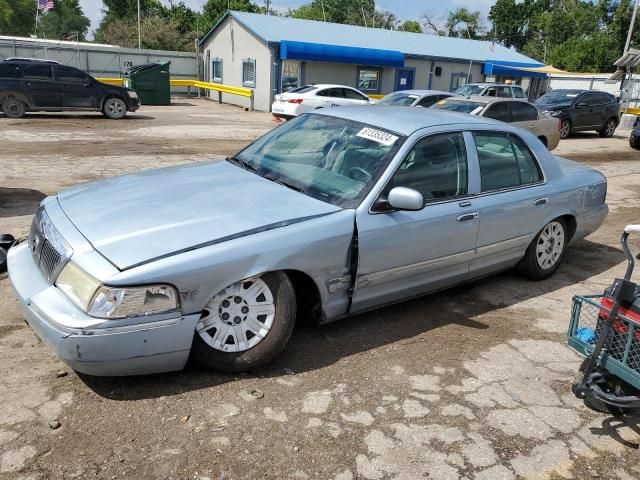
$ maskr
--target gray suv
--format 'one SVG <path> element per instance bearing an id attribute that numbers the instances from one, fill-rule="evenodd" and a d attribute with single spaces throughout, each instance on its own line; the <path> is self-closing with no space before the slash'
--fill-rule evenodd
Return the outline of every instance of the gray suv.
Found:
<path id="1" fill-rule="evenodd" d="M 453 93 L 457 95 L 466 96 L 486 96 L 506 98 L 526 98 L 524 91 L 520 86 L 510 84 L 488 83 L 470 83 L 455 90 Z"/>

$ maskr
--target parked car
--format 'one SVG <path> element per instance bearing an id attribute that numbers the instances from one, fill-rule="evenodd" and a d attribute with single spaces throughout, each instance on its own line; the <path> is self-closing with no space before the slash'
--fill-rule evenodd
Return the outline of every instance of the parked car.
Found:
<path id="1" fill-rule="evenodd" d="M 134 90 L 100 83 L 89 75 L 76 68 L 59 64 L 58 62 L 32 59 L 10 59 L 0 62 L 0 104 L 2 112 L 7 116 L 13 118 L 20 118 L 27 112 L 43 111 L 48 112 L 73 111 L 100 111 L 110 119 L 122 119 L 128 111 L 135 112 L 140 106 L 138 96 Z"/>
<path id="2" fill-rule="evenodd" d="M 534 102 L 543 112 L 559 119 L 560 123 L 560 132 L 561 138 L 567 138 L 572 132 L 594 130 L 598 132 L 601 137 L 612 137 L 620 121 L 620 106 L 615 96 L 605 92 L 573 89 L 559 89 L 545 94 Z"/>
<path id="3" fill-rule="evenodd" d="M 290 119 L 297 116 L 320 108 L 350 105 L 365 105 L 375 103 L 368 96 L 356 89 L 348 86 L 325 84 L 307 85 L 276 95 L 272 107 L 272 113 L 276 118 Z"/>
<path id="4" fill-rule="evenodd" d="M 449 92 L 434 90 L 405 90 L 391 93 L 385 96 L 376 103 L 376 105 L 389 106 L 418 106 L 428 108 L 438 101 L 453 96 L 453 94 Z"/>
<path id="5" fill-rule="evenodd" d="M 488 83 L 471 83 L 460 87 L 454 91 L 454 94 L 462 96 L 485 96 L 507 98 L 526 98 L 524 91 L 520 86 L 510 84 Z"/>
<path id="6" fill-rule="evenodd" d="M 553 156 L 531 133 L 502 122 L 430 109 L 373 106 L 326 108 L 299 117 L 275 129 L 225 161 L 196 163 L 112 178 L 74 187 L 44 200 L 35 217 L 28 240 L 9 249 L 8 274 L 28 323 L 51 349 L 76 370 L 94 375 L 127 375 L 182 369 L 191 353 L 204 364 L 227 372 L 253 369 L 271 360 L 285 346 L 297 320 L 328 322 L 515 267 L 530 278 L 540 280 L 551 276 L 560 264 L 568 246 L 596 230 L 607 216 L 606 178 L 593 168 Z"/>
<path id="7" fill-rule="evenodd" d="M 636 117 L 631 134 L 630 133 L 629 142 L 630 146 L 635 149 L 640 149 L 640 117 Z"/>
<path id="8" fill-rule="evenodd" d="M 510 123 L 518 127 L 528 130 L 538 137 L 543 144 L 550 150 L 554 150 L 560 141 L 559 126 L 558 120 L 542 113 L 532 104 L 524 100 L 472 96 L 467 98 L 454 97 L 442 100 L 431 108 L 470 114 Z"/>

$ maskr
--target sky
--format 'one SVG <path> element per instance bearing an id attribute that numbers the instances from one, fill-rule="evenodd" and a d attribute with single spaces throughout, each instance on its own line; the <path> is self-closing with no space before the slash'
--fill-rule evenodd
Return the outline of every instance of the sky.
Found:
<path id="1" fill-rule="evenodd" d="M 376 8 L 392 11 L 399 19 L 416 19 L 427 12 L 438 17 L 444 18 L 450 10 L 463 6 L 473 10 L 480 10 L 484 15 L 488 14 L 489 9 L 495 0 L 376 0 Z M 101 0 L 79 0 L 84 12 L 92 21 L 90 30 L 93 31 L 98 25 L 102 15 L 101 11 L 103 7 Z M 289 7 L 294 8 L 311 1 L 309 0 L 271 0 L 272 7 L 285 12 Z M 201 10 L 204 0 L 183 0 L 190 7 L 197 10 Z M 253 0 L 257 3 L 264 2 L 264 0 Z M 168 0 L 162 2 L 168 4 Z"/>

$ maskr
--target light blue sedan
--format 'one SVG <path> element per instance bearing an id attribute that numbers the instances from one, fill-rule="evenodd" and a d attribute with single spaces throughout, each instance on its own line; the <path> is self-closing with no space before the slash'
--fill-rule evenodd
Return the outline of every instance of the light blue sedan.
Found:
<path id="1" fill-rule="evenodd" d="M 242 371 L 264 365 L 283 349 L 297 320 L 306 319 L 328 322 L 515 267 L 533 280 L 546 279 L 559 267 L 567 246 L 597 230 L 607 215 L 605 176 L 594 169 L 553 156 L 533 134 L 504 123 L 445 111 L 376 106 L 319 110 L 283 124 L 226 161 L 199 163 L 112 178 L 72 188 L 44 200 L 35 217 L 29 239 L 10 249 L 8 263 L 10 278 L 29 324 L 49 347 L 72 368 L 91 375 L 131 375 L 182 369 L 192 353 L 203 364 L 224 371 Z"/>

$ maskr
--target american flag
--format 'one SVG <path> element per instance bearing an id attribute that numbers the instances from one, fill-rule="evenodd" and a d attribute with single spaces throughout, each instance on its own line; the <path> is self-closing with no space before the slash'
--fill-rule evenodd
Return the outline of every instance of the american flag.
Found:
<path id="1" fill-rule="evenodd" d="M 54 8 L 54 0 L 38 0 L 38 10 L 44 11 L 45 12 L 49 10 Z"/>

